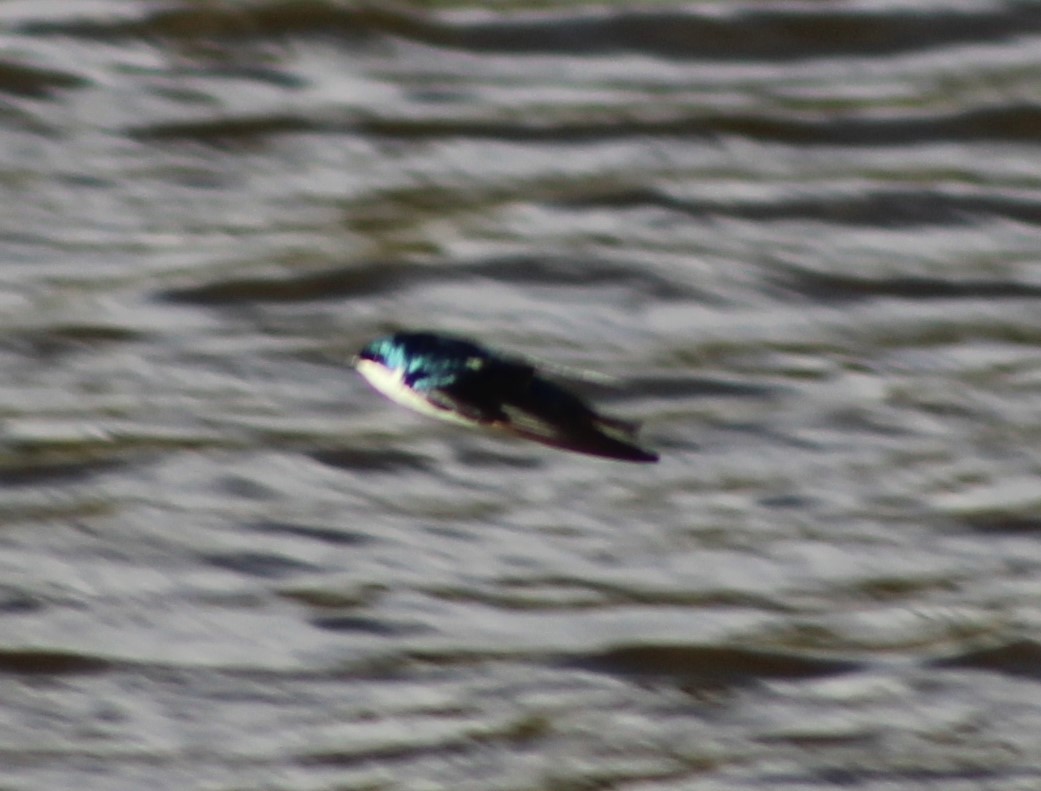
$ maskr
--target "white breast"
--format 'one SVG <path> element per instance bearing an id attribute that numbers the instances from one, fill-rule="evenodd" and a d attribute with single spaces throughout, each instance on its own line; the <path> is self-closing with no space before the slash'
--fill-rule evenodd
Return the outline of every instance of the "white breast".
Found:
<path id="1" fill-rule="evenodd" d="M 433 405 L 425 397 L 409 388 L 404 382 L 404 371 L 400 369 L 392 370 L 375 361 L 367 360 L 359 360 L 356 365 L 358 372 L 378 391 L 390 399 L 412 410 L 450 422 L 471 426 L 473 422 L 462 418 L 450 410 Z"/>

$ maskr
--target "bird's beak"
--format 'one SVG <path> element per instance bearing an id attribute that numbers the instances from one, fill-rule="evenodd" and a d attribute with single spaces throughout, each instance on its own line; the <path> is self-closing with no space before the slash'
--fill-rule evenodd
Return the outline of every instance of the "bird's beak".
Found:
<path id="1" fill-rule="evenodd" d="M 356 368 L 361 358 L 357 355 L 353 355 L 349 358 L 348 362 L 351 367 Z"/>

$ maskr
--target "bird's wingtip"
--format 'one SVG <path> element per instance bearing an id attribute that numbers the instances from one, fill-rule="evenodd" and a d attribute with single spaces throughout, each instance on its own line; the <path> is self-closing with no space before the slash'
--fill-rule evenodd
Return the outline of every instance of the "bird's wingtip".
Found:
<path id="1" fill-rule="evenodd" d="M 655 452 L 647 449 L 638 444 L 637 438 L 641 425 L 640 421 L 598 415 L 596 421 L 597 426 L 606 436 L 623 451 L 616 456 L 621 460 L 645 463 L 657 463 L 661 457 Z"/>

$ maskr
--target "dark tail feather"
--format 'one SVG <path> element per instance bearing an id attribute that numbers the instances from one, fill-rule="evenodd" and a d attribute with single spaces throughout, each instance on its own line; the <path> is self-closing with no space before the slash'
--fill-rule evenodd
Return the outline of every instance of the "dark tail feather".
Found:
<path id="1" fill-rule="evenodd" d="M 622 461 L 645 463 L 653 463 L 659 461 L 659 455 L 637 445 L 634 435 L 638 424 L 610 418 L 606 424 L 597 419 L 587 430 L 561 436 L 552 436 L 542 432 L 526 430 L 522 427 L 514 426 L 507 429 L 509 433 L 556 448 L 598 457 Z"/>
<path id="2" fill-rule="evenodd" d="M 640 429 L 641 425 L 638 421 L 630 420 L 597 414 L 593 422 L 600 429 L 605 432 L 619 437 L 623 437 L 629 441 L 635 440 L 636 436 Z"/>
<path id="3" fill-rule="evenodd" d="M 641 447 L 633 442 L 621 440 L 606 434 L 593 434 L 587 439 L 570 442 L 568 449 L 595 456 L 623 461 L 643 463 L 653 463 L 659 461 L 659 455 Z"/>
<path id="4" fill-rule="evenodd" d="M 607 444 L 614 448 L 610 457 L 637 462 L 658 462 L 659 455 L 642 447 L 637 444 L 637 434 L 640 428 L 640 422 L 614 417 L 597 415 L 593 422 L 599 437 Z"/>

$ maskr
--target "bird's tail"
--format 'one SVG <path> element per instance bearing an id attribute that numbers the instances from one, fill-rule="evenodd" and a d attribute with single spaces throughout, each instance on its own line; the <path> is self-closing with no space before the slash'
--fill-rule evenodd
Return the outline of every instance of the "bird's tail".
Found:
<path id="1" fill-rule="evenodd" d="M 609 416 L 597 415 L 593 422 L 596 427 L 603 435 L 604 450 L 609 452 L 612 456 L 626 460 L 641 462 L 656 462 L 660 459 L 657 454 L 644 448 L 638 444 L 637 435 L 641 426 L 640 422 Z"/>

